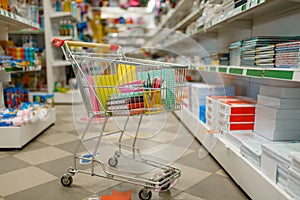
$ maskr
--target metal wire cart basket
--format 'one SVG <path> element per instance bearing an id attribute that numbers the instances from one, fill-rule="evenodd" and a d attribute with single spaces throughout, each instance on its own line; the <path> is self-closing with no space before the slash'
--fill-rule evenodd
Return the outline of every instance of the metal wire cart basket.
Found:
<path id="1" fill-rule="evenodd" d="M 70 41 L 66 41 L 58 39 L 53 39 L 52 43 L 54 46 L 61 47 L 66 59 L 70 61 L 72 66 L 88 117 L 88 121 L 84 131 L 80 138 L 80 143 L 74 151 L 74 166 L 68 169 L 67 173 L 62 176 L 61 183 L 65 186 L 70 186 L 73 181 L 73 176 L 77 173 L 82 173 L 94 176 L 135 184 L 143 187 L 139 193 L 139 199 L 151 199 L 152 195 L 151 189 L 162 190 L 168 189 L 174 181 L 180 177 L 181 173 L 179 169 L 154 161 L 149 160 L 142 157 L 136 143 L 139 133 L 139 128 L 143 121 L 143 116 L 150 115 L 158 115 L 165 112 L 169 112 L 182 109 L 182 99 L 184 91 L 187 66 L 183 65 L 139 59 L 126 57 L 122 54 L 118 45 L 111 45 Z M 159 169 L 162 173 L 158 176 L 147 178 L 130 173 L 120 173 L 115 169 L 118 165 L 119 160 L 123 157 Z M 106 163 L 102 162 L 97 151 L 101 146 L 101 140 L 105 137 L 113 134 L 118 136 L 118 144 L 115 151 Z M 132 144 L 126 146 L 122 141 L 129 118 L 134 116 L 138 118 L 138 123 Z M 86 133 L 93 119 L 104 118 L 100 132 L 95 136 L 91 137 Z M 86 157 L 78 156 L 79 146 L 83 143 L 90 140 L 96 141 L 92 147 L 91 157 Z M 106 130 L 107 121 L 111 118 L 116 118 L 121 117 L 125 119 L 123 125 L 115 130 Z M 90 170 L 77 169 L 77 160 L 85 160 L 90 162 L 91 166 Z M 83 51 L 73 51 L 71 47 L 85 47 L 93 50 L 87 53 Z M 103 173 L 95 173 L 95 164 L 100 165 Z M 130 155 L 124 153 L 124 149 L 129 149 Z"/>

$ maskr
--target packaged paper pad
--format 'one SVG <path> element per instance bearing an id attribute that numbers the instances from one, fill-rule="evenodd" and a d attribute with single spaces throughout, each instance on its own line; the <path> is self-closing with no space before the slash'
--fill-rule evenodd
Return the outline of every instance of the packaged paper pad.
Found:
<path id="1" fill-rule="evenodd" d="M 296 171 L 292 169 L 294 168 L 290 168 L 289 171 L 288 179 L 285 187 L 285 191 L 291 195 L 294 199 L 300 199 L 300 174 Z"/>
<path id="2" fill-rule="evenodd" d="M 300 110 L 300 99 L 287 99 L 272 97 L 261 95 L 257 95 L 257 104 L 261 105 L 278 109 L 293 109 Z"/>
<path id="3" fill-rule="evenodd" d="M 293 42 L 277 44 L 275 49 L 276 53 L 275 60 L 275 66 L 281 68 L 297 68 L 299 67 L 300 55 L 300 43 L 299 41 L 297 42 Z"/>
<path id="4" fill-rule="evenodd" d="M 275 182 L 277 181 L 277 169 L 279 165 L 281 169 L 287 171 L 288 169 L 291 165 L 292 160 L 290 156 L 291 152 L 299 152 L 300 150 L 300 143 L 295 143 L 289 142 L 291 143 L 279 143 L 263 144 L 262 146 L 261 167 L 262 171 L 272 180 Z"/>
<path id="5" fill-rule="evenodd" d="M 292 122 L 293 120 L 298 121 L 300 118 L 300 108 L 299 110 L 293 109 L 281 109 L 273 108 L 257 104 L 255 114 L 256 112 L 256 119 L 259 120 L 263 120 L 264 122 L 264 118 L 266 120 L 272 121 L 277 120 L 275 121 L 280 121 L 284 122 L 284 120 L 288 120 Z M 291 126 L 290 129 L 293 129 Z M 259 122 L 258 120 L 257 122 Z M 300 127 L 299 128 L 300 130 Z"/>
<path id="6" fill-rule="evenodd" d="M 281 165 L 281 166 L 286 172 L 292 161 L 291 154 L 293 152 L 300 152 L 300 143 L 294 143 L 290 142 L 292 143 L 277 143 L 267 144 L 263 144 L 262 147 L 263 154 L 265 153 L 271 156 L 277 164 L 277 165 Z"/>
<path id="7" fill-rule="evenodd" d="M 300 174 L 300 152 L 292 152 L 290 156 L 292 159 L 292 168 Z"/>
<path id="8" fill-rule="evenodd" d="M 287 99 L 296 99 L 296 98 L 300 99 L 300 88 L 290 88 L 276 87 L 264 85 L 261 85 L 260 87 L 259 94 L 261 95 L 273 97 Z"/>
<path id="9" fill-rule="evenodd" d="M 255 114 L 255 101 L 243 100 L 232 101 L 228 100 L 220 100 L 220 103 L 218 104 L 218 108 L 220 112 L 227 114 Z"/>
<path id="10" fill-rule="evenodd" d="M 277 172 L 276 183 L 281 187 L 284 189 L 287 183 L 288 177 L 288 169 L 283 168 L 280 166 L 277 167 Z"/>
<path id="11" fill-rule="evenodd" d="M 248 99 L 250 98 L 244 97 L 227 96 L 225 97 L 216 96 L 207 97 L 206 117 L 207 117 L 206 123 L 208 127 L 212 130 L 216 132 L 220 129 L 227 131 L 246 130 L 253 130 L 254 125 L 253 121 L 255 110 L 255 101 Z M 246 116 L 240 116 L 242 115 L 248 115 Z"/>

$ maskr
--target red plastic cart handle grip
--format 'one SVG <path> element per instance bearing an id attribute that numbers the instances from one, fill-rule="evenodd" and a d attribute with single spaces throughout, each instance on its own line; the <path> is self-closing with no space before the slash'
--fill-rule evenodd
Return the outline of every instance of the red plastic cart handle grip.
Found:
<path id="1" fill-rule="evenodd" d="M 93 48 L 97 47 L 100 48 L 106 48 L 113 51 L 117 51 L 120 47 L 119 45 L 113 44 L 109 44 L 91 43 L 86 42 L 72 41 L 68 41 L 57 38 L 54 38 L 52 41 L 53 46 L 61 47 L 62 46 L 66 43 L 67 45 L 72 46 L 88 47 Z"/>
<path id="2" fill-rule="evenodd" d="M 60 47 L 64 45 L 65 40 L 64 40 L 57 38 L 53 38 L 52 43 L 53 46 Z"/>

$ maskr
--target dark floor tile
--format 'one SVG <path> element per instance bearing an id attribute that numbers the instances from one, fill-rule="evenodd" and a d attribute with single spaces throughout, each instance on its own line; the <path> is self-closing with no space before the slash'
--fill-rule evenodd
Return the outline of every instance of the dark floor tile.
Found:
<path id="1" fill-rule="evenodd" d="M 199 169 L 210 172 L 215 172 L 220 169 L 220 167 L 218 163 L 212 158 L 210 154 L 205 155 L 207 156 L 201 157 L 199 155 L 199 151 L 195 151 L 195 152 L 189 154 L 183 157 L 179 158 L 176 162 L 177 162 L 184 165 L 198 169 Z"/>
<path id="2" fill-rule="evenodd" d="M 84 198 L 92 195 L 93 194 L 89 192 L 78 186 L 74 185 L 70 187 L 65 187 L 60 183 L 60 179 L 58 179 L 35 187 L 34 187 L 5 197 L 5 200 L 81 200 Z"/>
<path id="3" fill-rule="evenodd" d="M 214 174 L 212 174 L 212 175 L 204 179 L 198 183 L 187 189 L 185 192 L 204 199 L 213 200 L 245 200 L 250 199 L 242 193 L 234 182 L 229 178 Z"/>
<path id="4" fill-rule="evenodd" d="M 58 145 L 54 146 L 56 147 L 71 153 L 74 153 L 74 151 L 77 147 L 79 142 L 79 140 L 75 141 L 74 141 Z M 79 152 L 84 152 L 86 151 L 86 147 L 85 149 L 84 145 L 80 145 L 78 152 L 81 153 Z"/>
<path id="5" fill-rule="evenodd" d="M 33 139 L 35 140 L 30 141 L 27 145 L 22 148 L 20 152 L 24 152 L 38 149 L 43 148 L 48 146 L 50 146 L 46 144 L 37 140 L 38 139 Z"/>
<path id="6" fill-rule="evenodd" d="M 56 122 L 55 125 L 49 128 L 45 131 L 44 132 L 43 134 L 48 134 L 46 135 L 51 134 L 56 134 L 63 133 L 63 131 L 60 131 L 54 128 L 56 126 L 57 126 Z"/>
<path id="7" fill-rule="evenodd" d="M 73 161 L 73 156 L 69 156 L 67 157 L 55 160 L 41 164 L 36 166 L 37 167 L 55 176 L 60 177 L 65 174 L 70 167 L 74 168 L 73 164 L 74 160 Z M 84 170 L 92 167 L 88 164 L 79 164 L 77 161 L 77 168 L 80 169 Z"/>
<path id="8" fill-rule="evenodd" d="M 0 170 L 0 174 L 6 173 L 11 171 L 23 168 L 30 166 L 29 164 L 18 159 L 14 157 L 10 156 L 2 158 L 0 160 L 1 165 Z"/>

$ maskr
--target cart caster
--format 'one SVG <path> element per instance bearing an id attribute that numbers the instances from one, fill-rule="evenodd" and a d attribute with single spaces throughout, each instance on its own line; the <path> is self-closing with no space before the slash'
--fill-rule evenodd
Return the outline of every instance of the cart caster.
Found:
<path id="1" fill-rule="evenodd" d="M 165 186 L 160 188 L 160 192 L 166 191 L 167 190 L 171 187 L 171 183 L 169 183 Z"/>
<path id="2" fill-rule="evenodd" d="M 71 186 L 72 182 L 73 184 L 73 180 L 72 176 L 68 175 L 67 176 L 66 174 L 62 176 L 61 179 L 61 184 L 65 186 Z"/>
<path id="3" fill-rule="evenodd" d="M 70 167 L 69 169 L 68 167 L 68 175 L 70 176 L 74 176 L 75 174 L 75 169 Z"/>
<path id="4" fill-rule="evenodd" d="M 109 158 L 108 162 L 109 166 L 114 167 L 116 167 L 118 163 L 118 162 L 117 158 L 113 157 L 111 158 Z"/>
<path id="5" fill-rule="evenodd" d="M 141 190 L 140 190 L 139 194 L 139 198 L 142 200 L 150 200 L 152 196 L 152 192 L 150 190 L 148 191 L 147 189 L 143 189 Z"/>

